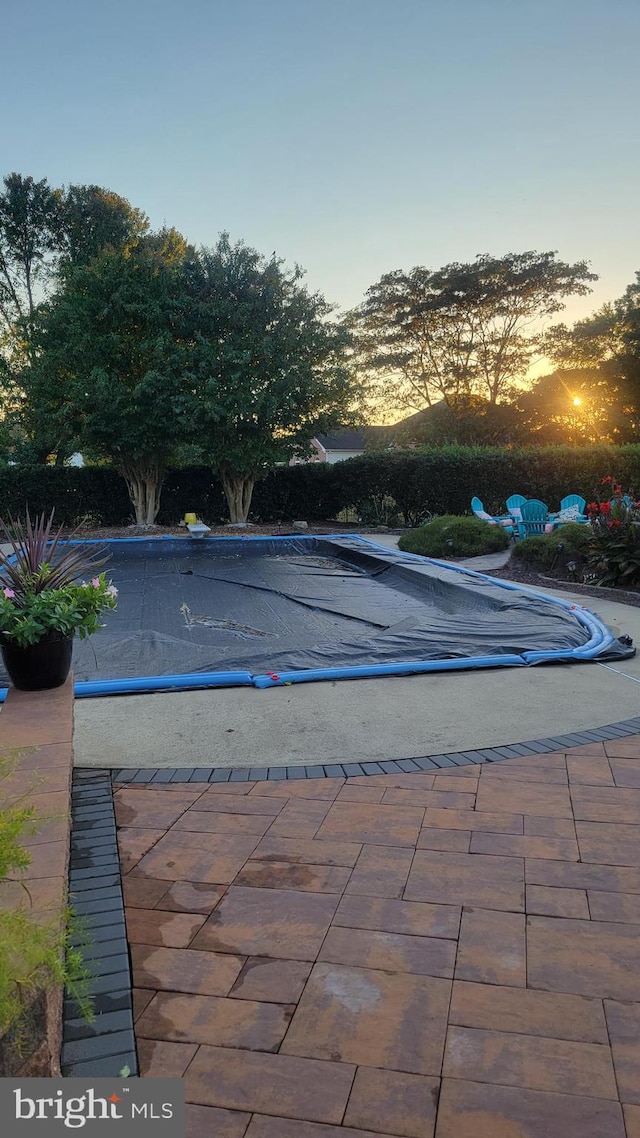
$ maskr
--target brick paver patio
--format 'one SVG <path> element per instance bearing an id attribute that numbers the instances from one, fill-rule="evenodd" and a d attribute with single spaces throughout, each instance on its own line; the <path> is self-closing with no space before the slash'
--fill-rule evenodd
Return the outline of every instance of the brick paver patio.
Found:
<path id="1" fill-rule="evenodd" d="M 186 1076 L 189 1138 L 623 1138 L 640 1138 L 640 735 L 560 753 L 429 774 L 247 783 L 122 786 L 116 796 L 141 1074 Z"/>

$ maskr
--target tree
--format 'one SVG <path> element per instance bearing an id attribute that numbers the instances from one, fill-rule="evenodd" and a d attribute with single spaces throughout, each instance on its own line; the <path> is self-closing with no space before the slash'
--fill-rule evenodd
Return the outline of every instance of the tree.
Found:
<path id="1" fill-rule="evenodd" d="M 188 371 L 186 348 L 180 336 L 189 301 L 183 268 L 187 244 L 178 242 L 174 230 L 126 249 L 103 252 L 88 264 L 68 269 L 60 292 L 35 314 L 34 357 L 22 378 L 30 403 L 61 437 L 112 461 L 126 481 L 138 525 L 153 525 L 159 508 L 161 488 L 172 448 L 188 436 L 193 413 L 193 381 Z"/>
<path id="2" fill-rule="evenodd" d="M 287 462 L 292 455 L 307 448 L 314 433 L 331 429 L 346 421 L 352 386 L 344 352 L 349 339 L 345 327 L 329 322 L 330 307 L 320 294 L 311 294 L 301 284 L 302 270 L 287 271 L 275 256 L 269 261 L 242 243 L 232 245 L 224 233 L 213 250 L 203 250 L 189 265 L 192 300 L 187 316 L 186 339 L 192 344 L 190 370 L 197 382 L 196 433 L 205 455 L 220 475 L 233 524 L 246 522 L 256 479 L 277 463 Z"/>
<path id="3" fill-rule="evenodd" d="M 36 182 L 33 177 L 12 173 L 4 178 L 4 192 L 0 194 L 0 316 L 6 332 L 14 328 L 18 320 L 32 317 L 37 304 L 43 300 L 48 286 L 57 284 L 57 274 L 64 267 L 87 263 L 106 248 L 123 248 L 143 235 L 148 229 L 148 220 L 142 212 L 133 208 L 123 197 L 97 186 L 70 186 L 66 189 L 53 189 L 45 179 Z"/>
<path id="4" fill-rule="evenodd" d="M 541 321 L 562 310 L 564 297 L 589 292 L 588 282 L 596 279 L 584 261 L 571 265 L 557 260 L 555 253 L 526 252 L 497 258 L 482 254 L 469 264 L 452 263 L 434 272 L 422 267 L 388 273 L 369 289 L 363 303 L 350 317 L 357 336 L 360 368 L 379 376 L 388 404 L 421 411 L 442 399 L 449 407 L 476 396 L 495 404 L 511 393 L 515 382 L 524 378 L 541 343 Z"/>
<path id="5" fill-rule="evenodd" d="M 559 370 L 536 380 L 528 390 L 519 393 L 513 405 L 518 424 L 516 440 L 524 445 L 568 444 L 585 445 L 601 442 L 620 443 L 634 441 L 634 437 L 628 434 L 627 427 L 611 397 L 611 391 L 605 374 L 599 369 L 576 368 Z"/>
<path id="6" fill-rule="evenodd" d="M 36 289 L 46 278 L 48 270 L 47 258 L 56 249 L 57 235 L 58 198 L 45 179 L 37 182 L 32 178 L 13 173 L 4 178 L 4 191 L 0 196 L 0 314 L 4 339 L 19 318 L 32 317 L 37 301 Z"/>
<path id="7" fill-rule="evenodd" d="M 412 445 L 433 447 L 454 444 L 484 446 L 506 445 L 513 442 L 517 432 L 518 415 L 514 406 L 507 403 L 495 404 L 476 396 L 468 396 L 448 404 L 443 400 L 395 425 L 377 432 L 381 441 L 390 440 L 395 446 Z"/>
<path id="8" fill-rule="evenodd" d="M 4 178 L 4 192 L 0 194 L 0 398 L 3 427 L 10 438 L 13 451 L 43 462 L 53 453 L 58 461 L 63 461 L 71 451 L 61 449 L 62 437 L 46 417 L 27 401 L 18 377 L 25 374 L 30 361 L 32 324 L 36 308 L 59 287 L 63 273 L 70 267 L 88 262 L 106 248 L 122 249 L 145 233 L 149 223 L 145 216 L 120 196 L 96 186 L 72 186 L 60 189 L 51 188 L 45 178 L 39 181 L 13 173 Z"/>
<path id="9" fill-rule="evenodd" d="M 555 326 L 547 335 L 545 343 L 546 354 L 560 365 L 560 377 L 564 376 L 568 369 L 582 369 L 584 386 L 595 393 L 607 425 L 608 437 L 617 442 L 637 441 L 640 437 L 640 273 L 636 273 L 636 279 L 619 299 L 602 307 L 591 316 L 568 328 L 563 324 Z"/>
<path id="10" fill-rule="evenodd" d="M 126 199 L 99 186 L 70 185 L 67 189 L 60 192 L 56 233 L 56 250 L 59 255 L 59 266 L 74 266 L 87 263 L 106 249 L 124 249 L 148 232 L 149 226 L 148 218 L 143 212 L 131 206 Z"/>

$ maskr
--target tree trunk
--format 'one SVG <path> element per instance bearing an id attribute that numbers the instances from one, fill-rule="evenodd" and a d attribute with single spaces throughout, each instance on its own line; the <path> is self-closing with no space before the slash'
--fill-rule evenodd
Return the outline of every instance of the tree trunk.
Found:
<path id="1" fill-rule="evenodd" d="M 159 510 L 162 485 L 166 471 L 166 463 L 163 457 L 154 456 L 137 460 L 132 459 L 119 462 L 118 468 L 126 482 L 129 495 L 135 511 L 136 526 L 145 528 L 153 526 Z"/>
<path id="2" fill-rule="evenodd" d="M 232 470 L 220 469 L 220 475 L 229 510 L 230 520 L 232 524 L 246 523 L 251 503 L 255 480 L 255 475 L 241 475 Z"/>

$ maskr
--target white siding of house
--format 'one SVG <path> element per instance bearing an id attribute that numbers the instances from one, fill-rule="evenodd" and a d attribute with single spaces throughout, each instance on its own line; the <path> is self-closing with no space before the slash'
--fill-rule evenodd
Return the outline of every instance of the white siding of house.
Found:
<path id="1" fill-rule="evenodd" d="M 354 450 L 350 451 L 344 450 L 336 451 L 327 450 L 325 461 L 328 463 L 336 463 L 343 460 L 362 455 L 364 452 L 361 450 Z"/>

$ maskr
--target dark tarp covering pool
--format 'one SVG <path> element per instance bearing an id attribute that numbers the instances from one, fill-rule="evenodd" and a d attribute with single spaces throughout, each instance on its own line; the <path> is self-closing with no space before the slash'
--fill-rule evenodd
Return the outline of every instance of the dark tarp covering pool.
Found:
<path id="1" fill-rule="evenodd" d="M 174 687 L 193 686 L 179 680 L 188 674 L 235 673 L 222 682 L 249 683 L 262 676 L 265 683 L 310 678 L 309 671 L 322 670 L 321 679 L 335 674 L 380 674 L 379 666 L 386 665 L 383 674 L 457 666 L 536 663 L 540 659 L 612 658 L 632 654 L 634 650 L 617 639 L 592 615 L 541 595 L 507 586 L 489 578 L 378 546 L 354 536 L 323 538 L 132 539 L 105 543 L 112 556 L 105 570 L 119 589 L 118 610 L 106 615 L 106 627 L 87 640 L 74 643 L 73 670 L 81 689 L 104 680 L 134 680 L 141 677 L 176 677 Z"/>

